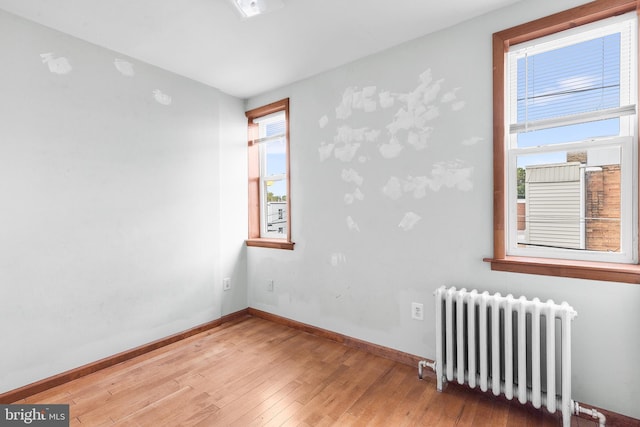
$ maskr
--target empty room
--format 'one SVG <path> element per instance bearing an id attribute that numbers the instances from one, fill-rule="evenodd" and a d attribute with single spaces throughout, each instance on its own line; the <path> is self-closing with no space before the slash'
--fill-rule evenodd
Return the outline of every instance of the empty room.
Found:
<path id="1" fill-rule="evenodd" d="M 640 187 L 638 133 L 638 0 L 483 0 L 443 1 L 383 0 L 139 0 L 0 0 L 0 219 L 0 426 L 102 426 L 335 425 L 640 426 Z"/>

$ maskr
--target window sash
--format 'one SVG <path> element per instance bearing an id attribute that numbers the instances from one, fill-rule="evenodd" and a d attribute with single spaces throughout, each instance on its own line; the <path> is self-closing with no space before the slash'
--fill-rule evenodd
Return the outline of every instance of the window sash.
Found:
<path id="1" fill-rule="evenodd" d="M 260 182 L 260 205 L 261 207 L 260 212 L 261 218 L 260 222 L 261 226 L 261 237 L 278 238 L 285 238 L 287 234 L 286 229 L 289 225 L 287 219 L 287 215 L 284 215 L 283 222 L 285 225 L 285 233 L 280 233 L 276 231 L 270 231 L 268 227 L 271 222 L 269 216 L 270 215 L 269 208 L 268 194 L 269 188 L 268 182 L 274 183 L 282 181 L 286 181 L 286 174 L 280 174 L 278 175 L 274 175 L 261 177 Z M 285 210 L 287 205 L 285 200 Z M 284 195 L 289 199 L 288 198 L 288 194 Z"/>
<path id="2" fill-rule="evenodd" d="M 638 65 L 634 62 L 637 36 L 637 18 L 635 13 L 631 12 L 623 15 L 610 18 L 580 27 L 510 47 L 507 57 L 506 84 L 508 104 L 506 117 L 510 117 L 506 133 L 512 135 L 523 132 L 546 129 L 554 127 L 636 114 L 635 93 L 635 70 Z M 527 111 L 523 120 L 518 120 L 518 60 L 525 57 L 549 52 L 620 32 L 619 97 L 619 105 L 615 107 L 604 107 L 584 112 L 554 116 L 548 116 L 535 120 L 530 119 Z M 524 101 L 526 105 L 531 98 L 527 89 Z M 598 86 L 590 86 L 589 90 L 595 90 Z"/>
<path id="3" fill-rule="evenodd" d="M 590 111 L 578 114 L 551 118 L 521 123 L 513 123 L 509 125 L 509 134 L 516 134 L 531 131 L 542 130 L 557 127 L 614 118 L 619 118 L 636 114 L 636 104 L 595 111 Z"/>
<path id="4" fill-rule="evenodd" d="M 632 236 L 636 234 L 633 207 L 637 202 L 634 191 L 633 178 L 633 165 L 634 141 L 632 137 L 616 137 L 603 139 L 596 141 L 592 140 L 509 150 L 508 154 L 506 212 L 508 229 L 507 236 L 507 251 L 506 255 L 592 261 L 620 263 L 637 263 L 638 254 Z M 528 246 L 523 248 L 518 244 L 517 215 L 517 182 L 515 178 L 517 173 L 517 158 L 524 155 L 571 151 L 586 151 L 590 149 L 620 147 L 620 166 L 621 170 L 620 183 L 620 252 L 611 252 Z"/>

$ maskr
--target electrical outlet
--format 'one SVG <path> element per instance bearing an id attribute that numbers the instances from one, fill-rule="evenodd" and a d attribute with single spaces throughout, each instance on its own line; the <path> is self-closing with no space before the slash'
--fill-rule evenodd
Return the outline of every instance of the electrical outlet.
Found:
<path id="1" fill-rule="evenodd" d="M 412 319 L 420 320 L 424 320 L 424 307 L 422 303 L 412 302 L 411 307 L 411 315 Z"/>
<path id="2" fill-rule="evenodd" d="M 224 278 L 223 281 L 223 290 L 226 291 L 231 289 L 231 279 L 229 278 Z"/>
<path id="3" fill-rule="evenodd" d="M 273 292 L 274 290 L 274 281 L 272 280 L 268 280 L 267 283 L 267 291 L 269 292 Z"/>

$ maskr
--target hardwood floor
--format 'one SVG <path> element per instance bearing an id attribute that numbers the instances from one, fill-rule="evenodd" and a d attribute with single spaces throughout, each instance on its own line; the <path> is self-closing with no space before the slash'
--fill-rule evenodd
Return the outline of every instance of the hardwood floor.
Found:
<path id="1" fill-rule="evenodd" d="M 423 381 L 417 380 L 417 367 L 402 364 L 264 319 L 249 316 L 237 320 L 22 400 L 15 403 L 66 403 L 70 405 L 71 426 L 282 426 L 499 426 L 558 426 L 562 424 L 558 414 L 553 415 L 452 384 L 442 393 L 436 391 L 435 378 L 428 376 Z M 594 422 L 573 417 L 573 426 L 595 426 Z"/>

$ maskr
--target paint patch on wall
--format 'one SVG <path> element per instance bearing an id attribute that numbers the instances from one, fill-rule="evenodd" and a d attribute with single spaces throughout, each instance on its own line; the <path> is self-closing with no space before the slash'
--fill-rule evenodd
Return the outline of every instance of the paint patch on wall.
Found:
<path id="1" fill-rule="evenodd" d="M 449 103 L 455 101 L 457 98 L 456 92 L 460 90 L 460 87 L 457 87 L 446 93 L 442 96 L 441 101 L 443 103 Z"/>
<path id="2" fill-rule="evenodd" d="M 392 137 L 390 141 L 386 144 L 382 144 L 379 148 L 380 153 L 383 158 L 388 159 L 398 157 L 403 148 L 403 147 L 398 141 L 395 137 Z"/>
<path id="3" fill-rule="evenodd" d="M 320 161 L 324 161 L 330 157 L 334 147 L 334 143 L 327 144 L 323 141 L 318 149 L 320 158 Z"/>
<path id="4" fill-rule="evenodd" d="M 170 95 L 163 93 L 160 89 L 156 89 L 152 91 L 152 92 L 154 99 L 160 104 L 167 106 L 172 104 L 172 98 Z"/>
<path id="5" fill-rule="evenodd" d="M 465 146 L 472 146 L 477 144 L 483 141 L 485 139 L 481 137 L 472 137 L 462 141 L 462 145 Z"/>
<path id="6" fill-rule="evenodd" d="M 403 183 L 403 191 L 406 193 L 412 193 L 413 197 L 417 199 L 422 198 L 426 196 L 426 190 L 429 185 L 429 180 L 426 176 L 422 176 L 416 177 L 409 176 Z"/>
<path id="7" fill-rule="evenodd" d="M 357 186 L 361 186 L 363 183 L 364 179 L 358 172 L 351 168 L 349 169 L 343 169 L 342 172 L 341 177 L 343 181 L 356 184 Z"/>
<path id="8" fill-rule="evenodd" d="M 441 116 L 450 116 L 466 107 L 465 101 L 460 99 L 461 87 L 447 87 L 445 79 L 434 77 L 432 69 L 427 69 L 418 76 L 416 84 L 407 91 L 398 92 L 373 85 L 363 87 L 351 86 L 344 89 L 335 108 L 335 121 L 330 118 L 331 114 L 321 116 L 318 122 L 320 128 L 335 132 L 332 143 L 322 141 L 318 149 L 320 161 L 336 160 L 347 163 L 356 160 L 361 163 L 400 159 L 394 162 L 400 169 L 406 164 L 419 170 L 415 175 L 391 176 L 386 183 L 376 182 L 383 195 L 394 201 L 406 196 L 417 200 L 425 198 L 430 191 L 436 192 L 445 189 L 468 191 L 473 190 L 473 168 L 461 160 L 443 161 L 433 164 L 430 172 L 425 172 L 420 163 L 402 161 L 408 157 L 413 156 L 415 152 L 426 151 L 433 144 L 450 144 L 456 141 L 458 131 L 436 134 L 437 124 L 442 122 Z M 374 164 L 357 172 L 351 168 L 343 168 L 341 174 L 342 181 L 356 185 L 355 190 L 342 193 L 343 202 L 349 206 L 365 199 L 360 188 L 364 182 L 363 171 L 377 171 Z M 404 230 L 411 230 L 422 218 L 414 212 L 407 212 L 398 226 Z M 479 143 L 483 139 L 475 137 L 457 139 L 464 147 Z M 347 216 L 346 222 L 348 230 L 360 232 L 360 228 L 352 216 Z M 421 154 L 426 165 L 433 163 L 425 154 Z M 371 126 L 360 127 L 364 124 Z"/>
<path id="9" fill-rule="evenodd" d="M 405 231 L 409 231 L 410 230 L 421 220 L 420 216 L 413 212 L 409 212 L 404 215 L 404 216 L 401 221 L 398 225 L 398 227 Z"/>
<path id="10" fill-rule="evenodd" d="M 343 93 L 341 103 L 336 107 L 335 111 L 337 119 L 342 120 L 346 119 L 351 116 L 352 112 L 353 99 L 354 91 L 352 87 L 348 87 Z"/>
<path id="11" fill-rule="evenodd" d="M 366 127 L 358 128 L 354 128 L 347 126 L 342 126 L 338 128 L 337 133 L 334 139 L 335 142 L 350 143 L 354 141 L 361 142 L 365 141 L 370 142 L 375 141 L 379 134 L 379 131 L 373 130 Z"/>
<path id="12" fill-rule="evenodd" d="M 123 76 L 132 77 L 135 75 L 133 64 L 127 61 L 117 58 L 114 61 L 114 65 L 117 71 L 121 73 Z"/>
<path id="13" fill-rule="evenodd" d="M 330 259 L 330 264 L 334 267 L 338 267 L 339 265 L 346 264 L 347 262 L 347 258 L 345 254 L 338 252 L 336 253 L 331 254 Z"/>
<path id="14" fill-rule="evenodd" d="M 389 91 L 385 91 L 378 94 L 379 98 L 380 106 L 385 109 L 392 107 L 394 104 L 394 98 Z"/>
<path id="15" fill-rule="evenodd" d="M 362 89 L 362 110 L 367 113 L 373 112 L 377 110 L 377 101 L 375 97 L 377 89 L 375 86 L 369 86 Z"/>
<path id="16" fill-rule="evenodd" d="M 453 103 L 451 108 L 453 112 L 454 111 L 459 111 L 463 109 L 465 107 L 466 103 L 465 101 L 458 101 L 454 103 Z"/>
<path id="17" fill-rule="evenodd" d="M 354 143 L 352 144 L 345 144 L 339 147 L 334 147 L 334 156 L 338 159 L 344 162 L 349 162 L 352 160 L 361 144 L 359 143 Z"/>
<path id="18" fill-rule="evenodd" d="M 344 198 L 345 204 L 349 205 L 354 203 L 357 200 L 361 201 L 364 200 L 364 193 L 358 188 L 356 188 L 353 193 L 349 193 L 345 194 Z"/>
<path id="19" fill-rule="evenodd" d="M 348 216 L 346 219 L 346 223 L 349 230 L 349 231 L 353 231 L 360 232 L 359 226 L 351 216 Z"/>
<path id="20" fill-rule="evenodd" d="M 396 177 L 391 177 L 383 187 L 381 192 L 393 200 L 396 200 L 400 198 L 406 193 L 411 193 L 416 200 L 426 196 L 426 189 L 431 187 L 431 180 L 425 176 L 414 177 L 409 176 L 405 179 L 400 179 Z"/>
<path id="21" fill-rule="evenodd" d="M 409 132 L 407 138 L 407 143 L 412 146 L 415 150 L 419 151 L 425 149 L 428 145 L 428 140 L 434 128 L 429 127 L 425 127 L 422 131 L 418 132 L 412 131 Z"/>
<path id="22" fill-rule="evenodd" d="M 365 141 L 370 142 L 375 142 L 378 138 L 380 134 L 380 130 L 367 130 L 364 135 Z"/>
<path id="23" fill-rule="evenodd" d="M 47 65 L 51 73 L 62 75 L 66 75 L 72 71 L 72 67 L 70 63 L 66 57 L 56 57 L 53 52 L 46 53 L 40 54 L 43 63 Z"/>
<path id="24" fill-rule="evenodd" d="M 403 187 L 401 182 L 398 178 L 394 176 L 389 179 L 386 184 L 382 187 L 382 191 L 385 195 L 393 200 L 397 200 L 402 196 L 403 192 Z"/>
<path id="25" fill-rule="evenodd" d="M 453 188 L 463 191 L 469 191 L 473 189 L 473 182 L 470 180 L 473 172 L 473 167 L 466 166 L 461 160 L 456 160 L 454 161 L 434 163 L 431 173 L 431 178 L 429 184 L 430 188 L 435 191 L 439 191 L 442 187 Z"/>

